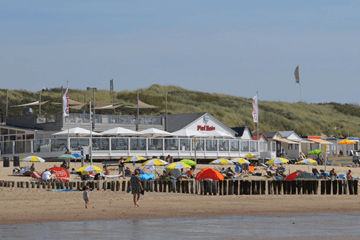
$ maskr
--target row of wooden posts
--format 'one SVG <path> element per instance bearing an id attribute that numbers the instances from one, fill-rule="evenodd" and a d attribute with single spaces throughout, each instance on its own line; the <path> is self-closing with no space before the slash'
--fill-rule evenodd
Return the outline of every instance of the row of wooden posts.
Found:
<path id="1" fill-rule="evenodd" d="M 145 192 L 166 192 L 208 195 L 282 195 L 318 194 L 335 195 L 358 195 L 358 180 L 325 180 L 319 181 L 313 180 L 305 181 L 283 181 L 261 180 L 236 180 L 214 181 L 210 180 L 196 181 L 192 180 L 174 181 L 157 181 L 151 180 L 142 182 Z M 0 187 L 34 188 L 51 189 L 58 189 L 83 190 L 84 186 L 88 186 L 92 189 L 97 190 L 126 191 L 131 189 L 130 181 L 99 181 L 65 182 L 54 182 L 4 181 L 0 183 Z"/>

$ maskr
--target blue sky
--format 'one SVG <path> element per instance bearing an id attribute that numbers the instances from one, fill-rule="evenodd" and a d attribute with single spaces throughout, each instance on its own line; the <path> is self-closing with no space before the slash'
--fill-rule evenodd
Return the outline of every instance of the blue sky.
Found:
<path id="1" fill-rule="evenodd" d="M 71 88 L 84 89 L 89 86 L 109 90 L 109 80 L 113 78 L 115 91 L 139 89 L 154 84 L 179 86 L 192 90 L 221 93 L 250 98 L 259 90 L 259 100 L 295 102 L 300 101 L 300 87 L 295 82 L 293 73 L 296 66 L 300 64 L 300 77 L 304 101 L 313 103 L 324 102 L 359 103 L 359 68 L 360 64 L 359 45 L 360 1 L 187 1 L 99 1 L 88 0 L 80 1 L 15 1 L 0 0 L 0 88 L 38 90 L 44 87 L 54 87 L 65 86 L 68 79 Z"/>

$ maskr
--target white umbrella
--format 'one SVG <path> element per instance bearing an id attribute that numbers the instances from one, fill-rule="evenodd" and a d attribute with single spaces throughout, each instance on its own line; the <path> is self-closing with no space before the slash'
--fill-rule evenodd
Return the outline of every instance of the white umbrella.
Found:
<path id="1" fill-rule="evenodd" d="M 174 136 L 173 134 L 159 129 L 154 128 L 150 128 L 139 132 L 140 133 L 147 136 L 154 137 L 161 137 L 170 136 Z"/>
<path id="2" fill-rule="evenodd" d="M 188 129 L 182 129 L 175 132 L 172 132 L 173 135 L 180 136 L 191 137 L 195 137 L 208 136 L 199 131 L 196 131 Z"/>
<path id="3" fill-rule="evenodd" d="M 158 159 L 153 159 L 149 160 L 141 164 L 143 165 L 140 166 L 161 166 L 168 165 L 169 163 L 165 161 Z"/>
<path id="4" fill-rule="evenodd" d="M 54 135 L 67 135 L 69 132 L 69 135 L 75 136 L 79 136 L 90 135 L 90 130 L 84 129 L 85 128 L 76 127 L 75 128 L 71 128 L 67 130 L 62 131 L 57 133 L 51 134 Z M 99 133 L 93 132 L 92 131 L 92 135 L 100 135 Z"/>
<path id="5" fill-rule="evenodd" d="M 21 161 L 26 162 L 44 162 L 46 161 L 42 158 L 37 156 L 30 156 L 20 159 Z"/>
<path id="6" fill-rule="evenodd" d="M 105 131 L 99 134 L 104 135 L 114 135 L 121 136 L 138 135 L 143 135 L 139 132 L 138 132 L 128 129 L 120 127 L 116 127 Z"/>
<path id="7" fill-rule="evenodd" d="M 212 137 L 227 137 L 234 138 L 234 136 L 229 133 L 221 131 L 215 130 L 211 131 L 206 131 L 202 132 L 207 136 Z"/>
<path id="8" fill-rule="evenodd" d="M 231 160 L 234 164 L 238 163 L 243 164 L 243 163 L 247 164 L 251 164 L 250 163 L 248 160 L 240 158 L 236 158 Z"/>

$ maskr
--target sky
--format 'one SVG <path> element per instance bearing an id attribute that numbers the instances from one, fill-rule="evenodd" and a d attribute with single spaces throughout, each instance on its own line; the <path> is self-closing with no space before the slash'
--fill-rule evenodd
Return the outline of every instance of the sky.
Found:
<path id="1" fill-rule="evenodd" d="M 114 91 L 144 89 L 154 84 L 179 86 L 191 90 L 232 95 L 249 98 L 253 98 L 258 90 L 258 100 L 293 102 L 301 101 L 300 85 L 295 83 L 294 68 L 299 65 L 303 101 L 310 103 L 333 102 L 359 104 L 359 75 L 360 57 L 359 53 L 360 33 L 360 1 L 305 0 L 301 1 L 241 1 L 185 0 L 181 1 L 93 0 L 32 1 L 0 0 L 0 88 L 38 91 L 45 87 L 50 88 L 65 86 L 68 80 L 70 88 L 85 89 L 90 86 L 109 90 L 109 80 L 114 78 Z"/>

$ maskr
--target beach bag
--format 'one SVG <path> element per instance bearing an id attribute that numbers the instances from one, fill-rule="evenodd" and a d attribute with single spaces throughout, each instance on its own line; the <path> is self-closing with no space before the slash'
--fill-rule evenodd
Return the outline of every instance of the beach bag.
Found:
<path id="1" fill-rule="evenodd" d="M 141 192 L 141 195 L 144 195 L 144 190 L 141 190 L 140 194 Z"/>

